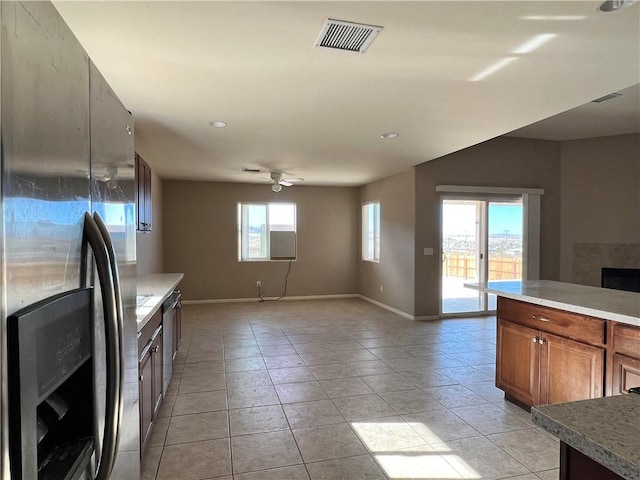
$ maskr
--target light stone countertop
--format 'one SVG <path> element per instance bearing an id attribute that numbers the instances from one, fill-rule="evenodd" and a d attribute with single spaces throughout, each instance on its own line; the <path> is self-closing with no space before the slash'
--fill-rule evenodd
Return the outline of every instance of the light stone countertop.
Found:
<path id="1" fill-rule="evenodd" d="M 610 470 L 628 480 L 640 480 L 640 395 L 633 394 L 615 396 L 535 407 L 531 410 L 534 423 L 557 437 L 562 441 L 601 464 Z"/>
<path id="2" fill-rule="evenodd" d="M 148 298 L 140 299 L 143 303 L 139 303 L 136 309 L 137 325 L 138 332 L 140 332 L 153 315 L 160 309 L 163 303 L 171 294 L 184 277 L 184 273 L 168 273 L 164 274 L 156 274 L 140 276 L 137 279 L 137 296 L 144 296 Z"/>
<path id="3" fill-rule="evenodd" d="M 546 280 L 539 280 L 535 281 L 500 281 L 485 283 L 467 283 L 465 287 L 504 297 L 558 309 L 633 325 L 640 326 L 640 293 L 629 292 Z"/>

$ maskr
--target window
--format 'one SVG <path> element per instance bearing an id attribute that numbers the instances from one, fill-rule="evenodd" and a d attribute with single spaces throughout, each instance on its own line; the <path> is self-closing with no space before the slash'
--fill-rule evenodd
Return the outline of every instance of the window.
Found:
<path id="1" fill-rule="evenodd" d="M 277 258 L 295 258 L 296 206 L 297 205 L 288 203 L 240 203 L 238 207 L 239 225 L 239 261 L 268 260 L 276 257 L 271 253 L 277 249 Z M 273 236 L 279 243 L 272 248 L 270 237 L 272 232 L 292 232 L 292 236 L 282 235 Z M 285 254 L 281 253 L 284 247 Z"/>
<path id="2" fill-rule="evenodd" d="M 362 260 L 378 262 L 380 259 L 380 202 L 373 202 L 362 205 Z"/>

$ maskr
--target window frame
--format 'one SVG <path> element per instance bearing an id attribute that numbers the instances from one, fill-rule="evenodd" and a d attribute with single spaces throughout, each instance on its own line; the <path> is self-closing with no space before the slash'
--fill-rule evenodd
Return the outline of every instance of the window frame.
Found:
<path id="1" fill-rule="evenodd" d="M 284 205 L 293 207 L 293 230 L 278 230 L 281 231 L 292 231 L 297 235 L 297 204 L 293 202 L 238 202 L 238 220 L 237 227 L 238 249 L 238 262 L 274 262 L 291 261 L 288 259 L 274 259 L 270 258 L 270 232 L 271 232 L 269 215 L 269 206 L 274 205 L 279 206 Z M 243 233 L 247 230 L 247 222 L 244 213 L 245 206 L 265 206 L 265 224 L 260 234 L 261 240 L 261 252 L 264 252 L 264 256 L 256 257 L 244 257 L 244 253 L 248 251 L 248 241 L 243 243 L 244 237 Z M 291 260 L 297 261 L 297 252 L 296 257 Z"/>
<path id="2" fill-rule="evenodd" d="M 376 263 L 380 263 L 381 241 L 381 204 L 380 200 L 374 200 L 362 204 L 361 211 L 361 260 Z M 370 217 L 372 213 L 373 226 L 370 229 Z M 369 252 L 373 252 L 370 257 Z"/>

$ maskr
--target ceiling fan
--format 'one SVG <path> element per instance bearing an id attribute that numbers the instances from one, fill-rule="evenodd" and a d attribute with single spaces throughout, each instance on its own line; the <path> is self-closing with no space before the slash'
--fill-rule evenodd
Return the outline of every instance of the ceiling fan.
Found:
<path id="1" fill-rule="evenodd" d="M 115 189 L 118 185 L 117 181 L 118 175 L 118 167 L 114 165 L 107 165 L 102 172 L 97 170 L 92 172 L 91 176 L 96 180 L 105 183 L 107 187 L 111 190 Z"/>
<path id="2" fill-rule="evenodd" d="M 272 184 L 271 188 L 273 192 L 280 192 L 283 186 L 289 187 L 296 183 L 304 181 L 304 179 L 300 178 L 284 178 L 282 172 L 274 171 L 270 171 L 270 179 Z"/>

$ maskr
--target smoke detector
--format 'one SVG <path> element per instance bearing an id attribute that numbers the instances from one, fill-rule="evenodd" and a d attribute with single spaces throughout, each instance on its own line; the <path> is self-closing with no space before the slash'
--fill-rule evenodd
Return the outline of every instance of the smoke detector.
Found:
<path id="1" fill-rule="evenodd" d="M 346 21 L 331 19 L 327 19 L 315 43 L 315 48 L 327 48 L 352 52 L 357 53 L 364 53 L 369 47 L 378 34 L 382 31 L 383 27 Z"/>

